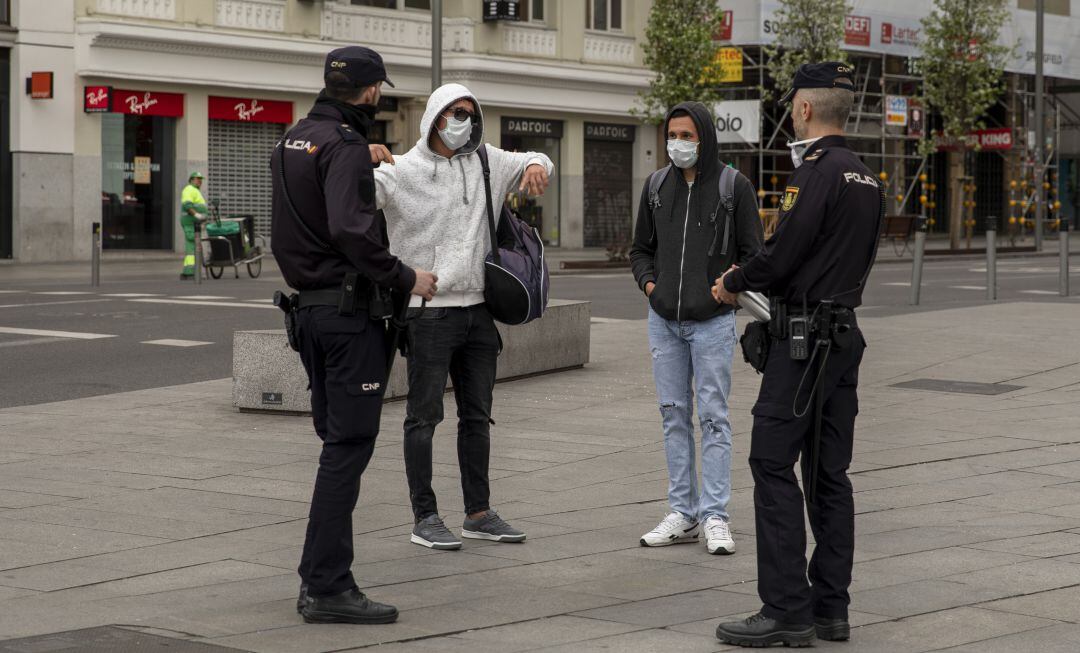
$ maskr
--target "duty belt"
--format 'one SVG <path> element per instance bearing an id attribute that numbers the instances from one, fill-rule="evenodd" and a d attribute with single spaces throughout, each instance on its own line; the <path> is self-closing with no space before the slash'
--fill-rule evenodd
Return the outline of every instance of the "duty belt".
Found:
<path id="1" fill-rule="evenodd" d="M 338 306 L 341 299 L 342 293 L 341 288 L 323 288 L 325 289 L 307 290 L 299 292 L 298 308 L 304 308 L 314 306 Z"/>

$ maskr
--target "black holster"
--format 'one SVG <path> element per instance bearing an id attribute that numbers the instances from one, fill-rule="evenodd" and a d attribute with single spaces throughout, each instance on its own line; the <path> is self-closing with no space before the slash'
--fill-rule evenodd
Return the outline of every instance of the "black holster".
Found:
<path id="1" fill-rule="evenodd" d="M 770 334 L 769 323 L 762 321 L 753 321 L 748 324 L 741 338 L 740 343 L 745 361 L 759 373 L 763 373 L 767 361 L 772 338 Z"/>
<path id="2" fill-rule="evenodd" d="M 284 319 L 286 335 L 290 348 L 297 352 L 301 351 L 297 329 L 297 312 L 299 305 L 299 296 L 295 293 L 288 295 L 281 291 L 275 291 L 273 302 L 285 315 Z"/>

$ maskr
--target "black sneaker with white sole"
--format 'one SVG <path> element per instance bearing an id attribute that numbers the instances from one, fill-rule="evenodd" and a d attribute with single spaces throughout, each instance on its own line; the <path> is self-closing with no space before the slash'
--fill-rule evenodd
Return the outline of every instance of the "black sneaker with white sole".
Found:
<path id="1" fill-rule="evenodd" d="M 506 522 L 493 510 L 488 509 L 483 515 L 476 519 L 465 518 L 461 535 L 466 538 L 488 540 L 492 541 L 516 543 L 525 541 L 526 537 L 525 533 L 512 527 Z"/>
<path id="2" fill-rule="evenodd" d="M 419 545 L 438 550 L 456 550 L 461 548 L 462 543 L 445 525 L 442 519 L 436 514 L 431 514 L 417 522 L 411 535 L 411 542 Z"/>

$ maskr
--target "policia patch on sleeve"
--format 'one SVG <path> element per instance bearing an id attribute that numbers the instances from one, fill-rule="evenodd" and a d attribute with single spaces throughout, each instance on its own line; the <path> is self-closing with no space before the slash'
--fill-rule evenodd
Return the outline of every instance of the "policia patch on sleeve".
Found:
<path id="1" fill-rule="evenodd" d="M 784 195 L 781 202 L 781 211 L 788 212 L 795 206 L 800 190 L 798 187 L 788 186 L 785 191 Z"/>

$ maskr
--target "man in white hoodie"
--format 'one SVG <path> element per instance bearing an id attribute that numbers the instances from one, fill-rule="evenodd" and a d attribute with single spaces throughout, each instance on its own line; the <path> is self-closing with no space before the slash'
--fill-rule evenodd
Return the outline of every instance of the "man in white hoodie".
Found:
<path id="1" fill-rule="evenodd" d="M 493 319 L 484 304 L 484 259 L 491 250 L 482 164 L 476 151 L 483 141 L 483 117 L 476 97 L 461 84 L 447 84 L 432 92 L 421 122 L 421 137 L 412 149 L 395 159 L 382 146 L 371 146 L 373 163 L 385 163 L 375 169 L 377 207 L 384 210 L 392 252 L 404 262 L 437 273 L 440 293 L 422 309 L 418 298 L 412 305 L 407 336 L 409 390 L 404 431 L 405 462 L 415 523 L 410 541 L 433 549 L 459 549 L 461 544 L 440 519 L 432 483 L 432 437 L 443 416 L 443 396 L 448 374 L 452 380 L 458 409 L 457 447 L 464 502 L 463 537 L 504 542 L 524 542 L 526 534 L 504 522 L 490 506 L 489 467 L 492 396 L 501 341 Z M 542 195 L 554 166 L 546 155 L 534 152 L 512 153 L 486 145 L 490 166 L 490 183 L 496 217 L 501 199 L 514 188 Z"/>

